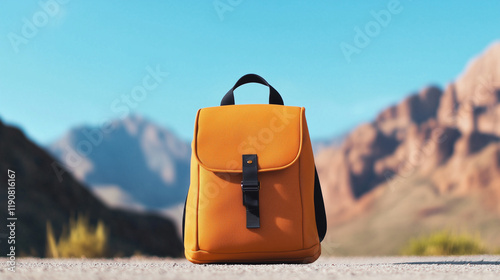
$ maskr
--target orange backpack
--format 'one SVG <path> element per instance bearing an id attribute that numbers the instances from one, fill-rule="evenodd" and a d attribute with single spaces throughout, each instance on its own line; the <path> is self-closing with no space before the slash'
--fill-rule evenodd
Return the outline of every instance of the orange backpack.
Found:
<path id="1" fill-rule="evenodd" d="M 184 210 L 183 235 L 186 259 L 194 263 L 312 263 L 322 254 L 320 244 L 326 233 L 326 217 L 320 185 L 314 163 L 313 153 L 305 117 L 305 108 L 285 106 L 279 93 L 260 76 L 253 74 L 248 74 L 239 79 L 232 89 L 222 99 L 221 106 L 200 109 L 197 113 L 192 144 L 191 181 Z M 234 90 L 245 83 L 259 83 L 270 87 L 269 105 L 234 105 Z"/>

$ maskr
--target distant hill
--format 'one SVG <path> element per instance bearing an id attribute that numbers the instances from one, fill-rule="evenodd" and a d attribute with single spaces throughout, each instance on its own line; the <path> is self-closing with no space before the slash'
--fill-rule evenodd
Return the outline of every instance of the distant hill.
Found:
<path id="1" fill-rule="evenodd" d="M 446 229 L 473 233 L 480 232 L 488 244 L 500 247 L 500 159 L 500 42 L 492 45 L 482 54 L 470 62 L 463 74 L 443 90 L 436 86 L 428 86 L 404 99 L 401 103 L 389 107 L 381 112 L 374 121 L 359 126 L 346 136 L 342 144 L 324 148 L 316 155 L 316 162 L 323 189 L 329 222 L 331 226 L 327 240 L 330 244 L 330 253 L 344 255 L 385 254 L 397 254 L 400 247 L 411 237 L 441 229 Z"/>
<path id="2" fill-rule="evenodd" d="M 97 220 L 101 219 L 110 231 L 109 254 L 115 255 L 129 256 L 139 252 L 147 255 L 170 256 L 178 257 L 182 255 L 183 247 L 172 221 L 152 214 L 141 214 L 118 210 L 113 210 L 106 206 L 72 176 L 67 172 L 59 179 L 53 167 L 56 160 L 43 150 L 27 139 L 23 133 L 17 128 L 4 125 L 0 120 L 0 168 L 1 172 L 0 193 L 0 220 L 5 222 L 7 218 L 7 169 L 14 170 L 16 175 L 16 226 L 16 247 L 18 256 L 26 255 L 39 256 L 45 256 L 46 234 L 46 222 L 50 221 L 54 229 L 56 236 L 60 235 L 63 225 L 67 225 L 70 218 L 78 214 L 83 214 L 88 216 L 91 223 L 96 224 Z M 3 226 L 0 230 L 0 251 L 7 252 L 7 242 L 1 237 L 6 236 L 7 228 Z"/>
<path id="3" fill-rule="evenodd" d="M 190 145 L 179 139 L 172 133 L 158 125 L 138 115 L 131 115 L 124 119 L 112 121 L 110 126 L 105 128 L 84 126 L 72 129 L 60 139 L 51 144 L 47 149 L 68 168 L 73 175 L 81 182 L 89 186 L 94 193 L 110 206 L 117 208 L 121 208 L 141 210 L 160 210 L 177 205 L 185 200 L 189 183 Z"/>

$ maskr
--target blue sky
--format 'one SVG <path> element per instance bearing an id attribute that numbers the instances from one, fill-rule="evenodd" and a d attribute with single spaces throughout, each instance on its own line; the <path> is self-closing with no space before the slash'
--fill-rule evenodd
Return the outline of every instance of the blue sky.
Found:
<path id="1" fill-rule="evenodd" d="M 221 98 L 239 77 L 247 73 L 261 74 L 282 94 L 285 104 L 305 107 L 312 139 L 326 139 L 347 131 L 362 122 L 371 120 L 380 110 L 429 84 L 445 85 L 456 78 L 470 59 L 500 37 L 500 1 L 412 1 L 408 0 L 360 1 L 250 1 L 246 0 L 196 1 L 78 1 L 74 0 L 8 1 L 0 1 L 0 118 L 5 122 L 19 126 L 37 143 L 46 144 L 60 137 L 70 128 L 81 124 L 100 125 L 103 121 L 120 117 L 128 111 L 143 115 L 170 129 L 184 139 L 191 140 L 196 109 L 218 105 Z M 236 103 L 262 103 L 267 101 L 268 90 L 261 85 L 249 85 L 236 91 Z M 357 51 L 346 59 L 341 44 L 357 47 Z M 366 35 L 370 33 L 369 41 L 355 40 L 358 28 Z M 381 23 L 377 23 L 372 11 L 381 15 Z M 148 78 L 154 71 L 161 71 L 160 75 Z M 124 100 L 136 96 L 128 103 Z"/>

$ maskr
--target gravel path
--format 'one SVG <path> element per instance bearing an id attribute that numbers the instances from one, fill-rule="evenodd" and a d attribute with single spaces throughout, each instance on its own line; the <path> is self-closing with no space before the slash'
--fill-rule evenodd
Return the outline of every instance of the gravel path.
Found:
<path id="1" fill-rule="evenodd" d="M 115 279 L 119 280 L 136 279 L 221 279 L 236 279 L 240 280 L 251 279 L 267 280 L 272 279 L 305 279 L 309 280 L 318 279 L 421 279 L 500 279 L 500 256 L 465 256 L 461 257 L 360 257 L 338 258 L 321 258 L 315 263 L 308 265 L 194 265 L 182 259 L 141 258 L 93 260 L 87 259 L 66 259 L 62 260 L 46 259 L 22 258 L 17 261 L 16 272 L 7 271 L 7 258 L 0 258 L 0 279 L 4 280 L 13 279 L 48 279 L 52 280 L 67 279 L 75 280 L 80 279 Z"/>

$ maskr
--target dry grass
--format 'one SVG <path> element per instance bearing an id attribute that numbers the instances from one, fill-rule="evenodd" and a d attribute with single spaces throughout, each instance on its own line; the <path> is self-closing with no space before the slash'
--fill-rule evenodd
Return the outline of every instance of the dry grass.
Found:
<path id="1" fill-rule="evenodd" d="M 95 258 L 106 257 L 106 250 L 108 239 L 108 235 L 107 230 L 102 221 L 99 220 L 96 227 L 91 226 L 87 217 L 79 215 L 77 219 L 70 219 L 69 224 L 69 232 L 65 233 L 64 229 L 60 239 L 56 241 L 50 222 L 47 222 L 47 241 L 46 256 L 53 258 L 79 258 L 83 257 L 90 258 Z"/>
<path id="2" fill-rule="evenodd" d="M 466 255 L 481 254 L 488 253 L 481 238 L 477 235 L 473 237 L 467 234 L 455 234 L 448 231 L 441 231 L 430 235 L 415 239 L 410 240 L 409 244 L 405 246 L 401 252 L 405 255 L 430 256 Z"/>

